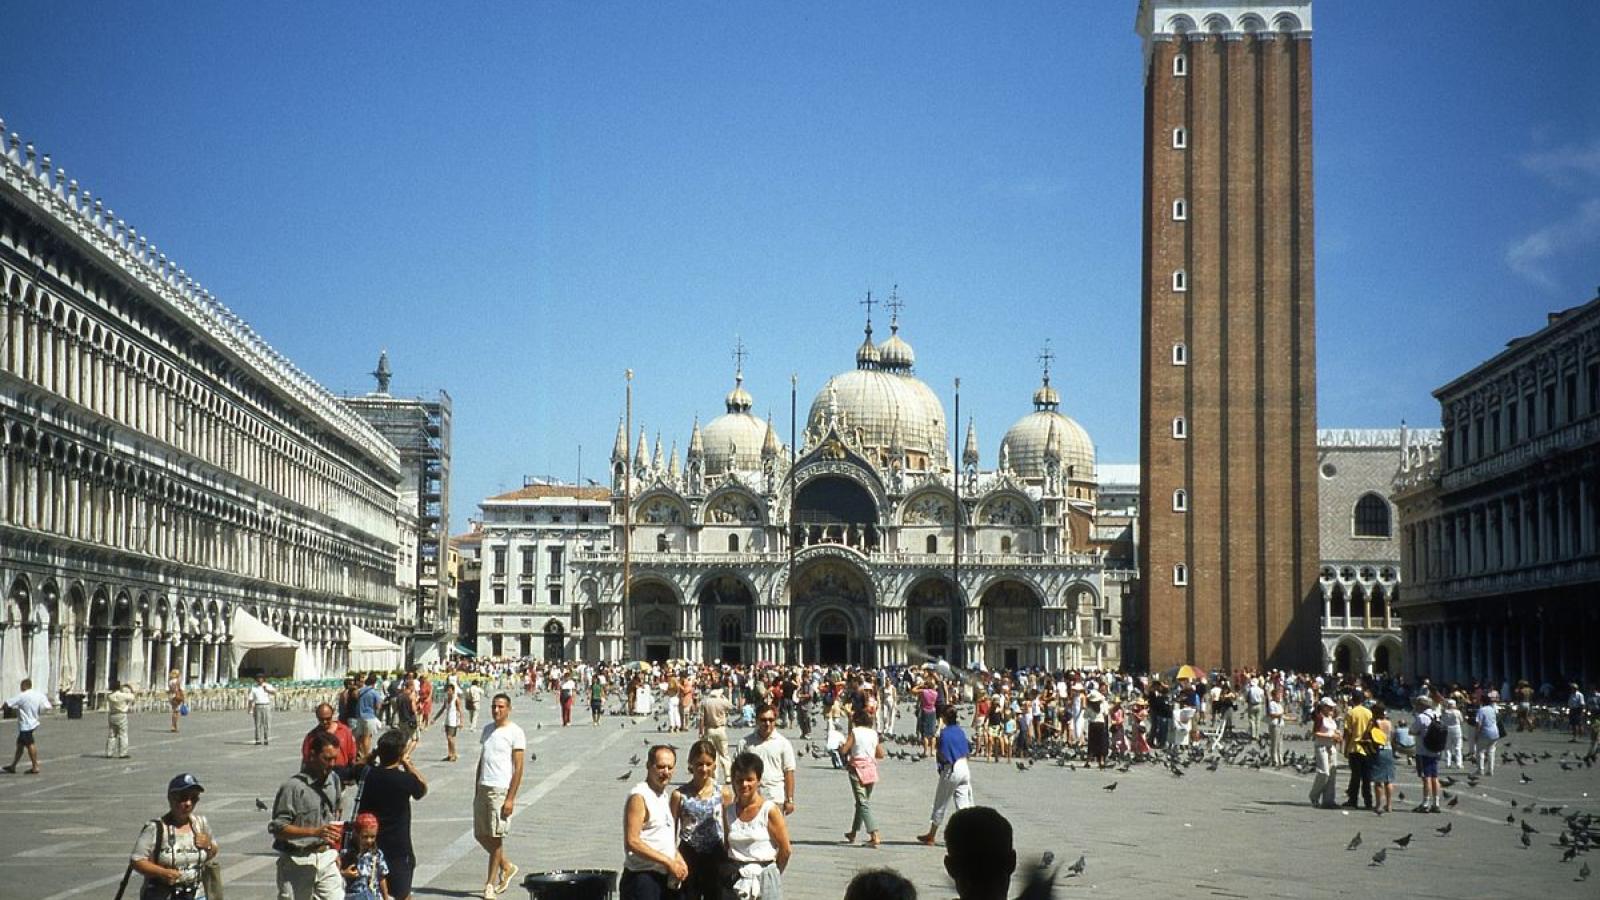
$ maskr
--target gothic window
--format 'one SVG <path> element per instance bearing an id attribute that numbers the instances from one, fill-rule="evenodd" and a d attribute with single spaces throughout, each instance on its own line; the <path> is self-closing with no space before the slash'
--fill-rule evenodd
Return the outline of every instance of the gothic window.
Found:
<path id="1" fill-rule="evenodd" d="M 657 535 L 656 546 L 657 552 L 668 552 L 671 548 L 669 536 L 663 534 Z"/>
<path id="2" fill-rule="evenodd" d="M 1185 439 L 1188 437 L 1186 419 L 1179 415 L 1172 420 L 1172 434 L 1175 439 Z"/>
<path id="3" fill-rule="evenodd" d="M 1172 364 L 1176 366 L 1183 366 L 1187 364 L 1187 351 L 1186 344 L 1182 342 L 1178 342 L 1172 345 Z"/>
<path id="4" fill-rule="evenodd" d="M 1012 538 L 1009 536 L 1002 536 L 1000 539 L 1000 553 L 1008 553 L 1012 552 Z"/>
<path id="5" fill-rule="evenodd" d="M 1172 63 L 1172 74 L 1176 77 L 1184 77 L 1188 74 L 1187 59 L 1186 55 L 1180 54 L 1174 56 Z"/>
<path id="6" fill-rule="evenodd" d="M 926 647 L 933 648 L 945 647 L 949 642 L 949 626 L 945 619 L 938 617 L 928 619 L 924 628 L 924 642 Z"/>
<path id="7" fill-rule="evenodd" d="M 1173 201 L 1172 208 L 1172 218 L 1176 221 L 1187 221 L 1187 204 L 1185 199 L 1180 198 Z"/>
<path id="8" fill-rule="evenodd" d="M 1175 149 L 1187 149 L 1187 128 L 1179 127 L 1173 129 L 1172 136 L 1172 147 Z"/>
<path id="9" fill-rule="evenodd" d="M 1188 500 L 1186 490 L 1180 488 L 1175 490 L 1173 493 L 1172 507 L 1175 512 L 1186 512 L 1188 509 Z"/>
<path id="10" fill-rule="evenodd" d="M 1176 586 L 1187 586 L 1188 582 L 1188 571 L 1186 565 L 1180 563 L 1173 566 L 1173 584 Z"/>
<path id="11" fill-rule="evenodd" d="M 938 551 L 938 539 L 936 535 L 928 535 L 926 538 L 926 553 L 931 554 L 936 554 Z"/>
<path id="12" fill-rule="evenodd" d="M 742 642 L 742 624 L 739 617 L 735 615 L 727 615 L 722 617 L 719 623 L 719 641 L 726 644 L 735 644 Z"/>
<path id="13" fill-rule="evenodd" d="M 1186 271 L 1182 269 L 1177 269 L 1172 274 L 1172 290 L 1175 292 L 1187 292 L 1187 278 Z"/>
<path id="14" fill-rule="evenodd" d="M 1361 537 L 1390 537 L 1392 533 L 1389 504 L 1376 493 L 1367 493 L 1358 500 L 1354 509 L 1354 535 Z"/>
<path id="15" fill-rule="evenodd" d="M 739 535 L 735 534 L 730 534 L 728 537 L 728 552 L 733 553 L 739 552 Z"/>

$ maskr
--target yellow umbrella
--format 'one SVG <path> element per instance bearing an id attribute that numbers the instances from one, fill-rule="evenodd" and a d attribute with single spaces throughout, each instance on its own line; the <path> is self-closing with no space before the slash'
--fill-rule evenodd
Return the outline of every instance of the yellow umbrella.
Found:
<path id="1" fill-rule="evenodd" d="M 1167 670 L 1164 674 L 1164 679 L 1168 681 L 1189 680 L 1200 680 L 1204 678 L 1204 672 L 1190 664 L 1182 664 Z"/>

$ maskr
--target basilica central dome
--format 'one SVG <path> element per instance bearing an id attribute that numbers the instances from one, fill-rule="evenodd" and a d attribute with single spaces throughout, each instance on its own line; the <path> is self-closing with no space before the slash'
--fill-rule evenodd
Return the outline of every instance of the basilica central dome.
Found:
<path id="1" fill-rule="evenodd" d="M 940 400 L 928 386 L 912 374 L 913 351 L 893 326 L 891 337 L 869 353 L 872 328 L 868 322 L 865 341 L 857 355 L 857 368 L 831 377 L 814 398 L 807 419 L 807 430 L 820 434 L 827 426 L 831 409 L 836 410 L 843 432 L 859 434 L 863 449 L 882 457 L 903 449 L 913 470 L 928 467 L 930 462 L 941 466 L 948 455 L 946 418 Z"/>

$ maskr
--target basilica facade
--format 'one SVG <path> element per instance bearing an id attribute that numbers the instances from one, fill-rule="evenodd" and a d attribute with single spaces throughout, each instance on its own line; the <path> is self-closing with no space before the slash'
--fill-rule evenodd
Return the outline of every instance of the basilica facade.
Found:
<path id="1" fill-rule="evenodd" d="M 754 401 L 737 372 L 722 416 L 692 427 L 685 457 L 663 456 L 659 437 L 652 453 L 642 432 L 631 458 L 625 429 L 620 424 L 611 460 L 610 546 L 573 557 L 572 651 L 583 657 L 893 665 L 942 658 L 967 666 L 1115 667 L 1120 663 L 1122 584 L 1092 540 L 1097 491 L 1094 448 L 1088 434 L 1064 413 L 1047 367 L 1031 406 L 999 442 L 996 463 L 985 469 L 970 423 L 957 462 L 940 400 L 915 374 L 915 354 L 895 323 L 887 340 L 874 343 L 870 321 L 854 367 L 830 378 L 814 396 L 797 448 L 783 447 L 771 422 L 751 414 Z"/>

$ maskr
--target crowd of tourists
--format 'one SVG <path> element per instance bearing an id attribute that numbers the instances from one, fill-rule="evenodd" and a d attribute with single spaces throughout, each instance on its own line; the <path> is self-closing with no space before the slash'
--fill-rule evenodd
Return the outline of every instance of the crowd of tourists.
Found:
<path id="1" fill-rule="evenodd" d="M 411 841 L 410 804 L 428 795 L 428 782 L 411 760 L 423 731 L 443 720 L 447 762 L 458 761 L 457 737 L 463 728 L 479 744 L 472 804 L 473 835 L 487 856 L 482 896 L 491 900 L 512 889 L 520 870 L 504 851 L 530 755 L 526 733 L 512 719 L 513 702 L 554 702 L 563 727 L 597 727 L 610 715 L 650 722 L 667 737 L 646 752 L 644 778 L 625 793 L 620 888 L 622 898 L 782 898 L 782 875 L 794 851 L 787 827 L 804 787 L 817 808 L 838 810 L 842 842 L 878 847 L 883 837 L 871 803 L 884 758 L 935 758 L 927 826 L 916 837 L 923 844 L 946 843 L 946 864 L 959 887 L 963 810 L 994 827 L 1004 817 L 976 805 L 975 770 L 982 764 L 1029 764 L 1045 758 L 1091 767 L 1163 764 L 1245 746 L 1261 766 L 1295 766 L 1314 777 L 1310 803 L 1392 812 L 1396 766 L 1407 758 L 1424 784 L 1417 812 L 1439 812 L 1441 770 L 1494 778 L 1497 743 L 1510 731 L 1547 727 L 1553 715 L 1594 755 L 1600 698 L 1577 685 L 1410 685 L 1401 679 L 1278 672 L 1204 673 L 1184 667 L 1157 675 L 1078 671 L 963 671 L 938 662 L 871 671 L 854 667 L 468 660 L 400 673 L 354 673 L 315 710 L 315 725 L 300 738 L 301 763 L 268 807 L 280 898 L 408 898 L 417 862 Z M 221 900 L 220 850 L 197 806 L 205 789 L 193 773 L 182 773 L 169 784 L 167 811 L 141 830 L 124 879 L 143 878 L 141 897 Z M 5 702 L 20 715 L 16 764 L 26 752 L 38 773 L 35 730 L 50 701 L 24 681 L 22 694 Z M 843 769 L 851 810 L 846 828 L 843 797 L 796 781 L 801 752 Z M 241 699 L 261 746 L 272 740 L 273 685 L 259 677 Z M 890 871 L 875 871 L 853 881 L 848 898 L 915 896 L 909 884 Z M 109 706 L 107 756 L 128 756 L 126 706 Z M 1290 733 L 1314 742 L 1309 759 L 1283 750 Z M 693 732 L 683 759 L 668 741 L 681 732 Z M 179 727 L 182 687 L 173 683 L 173 730 Z M 969 884 L 990 883 L 994 874 L 981 865 Z M 1342 804 L 1337 796 L 1341 765 L 1347 773 Z M 796 730 L 803 752 L 782 732 Z"/>

